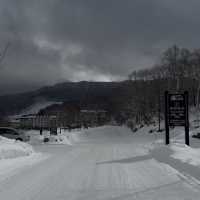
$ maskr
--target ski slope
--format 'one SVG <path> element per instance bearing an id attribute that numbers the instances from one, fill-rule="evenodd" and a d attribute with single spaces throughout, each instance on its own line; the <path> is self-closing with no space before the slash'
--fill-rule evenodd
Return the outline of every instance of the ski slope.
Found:
<path id="1" fill-rule="evenodd" d="M 34 103 L 20 112 L 20 113 L 13 115 L 9 116 L 9 120 L 13 121 L 17 119 L 18 118 L 22 117 L 24 115 L 34 115 L 38 114 L 39 111 L 46 108 L 46 107 L 50 106 L 54 104 L 62 104 L 62 102 L 49 101 L 41 100 L 43 101 L 39 101 Z"/>
<path id="2" fill-rule="evenodd" d="M 35 150 L 41 152 L 45 155 L 50 156 L 36 165 L 27 166 L 10 177 L 0 182 L 0 199 L 9 200 L 13 199 L 18 200 L 80 200 L 105 200 L 109 199 L 130 200 L 135 199 L 139 200 L 172 199 L 199 199 L 200 191 L 198 177 L 193 177 L 184 171 L 179 170 L 176 164 L 171 165 L 171 157 L 167 155 L 171 151 L 170 147 L 163 150 L 161 145 L 152 149 L 152 145 L 155 139 L 154 135 L 146 133 L 133 134 L 127 128 L 107 126 L 99 128 L 94 128 L 70 133 L 70 140 L 74 146 L 64 145 L 34 145 Z"/>

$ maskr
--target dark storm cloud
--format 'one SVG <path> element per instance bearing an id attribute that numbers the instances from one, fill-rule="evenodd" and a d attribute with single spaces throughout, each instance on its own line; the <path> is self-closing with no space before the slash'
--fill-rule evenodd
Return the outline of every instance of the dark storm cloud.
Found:
<path id="1" fill-rule="evenodd" d="M 199 12 L 200 2 L 195 0 L 162 0 L 66 0 L 37 0 L 33 1 L 21 0 L 17 1 L 9 0 L 0 0 L 0 50 L 9 42 L 10 44 L 9 50 L 5 60 L 1 63 L 0 74 L 0 90 L 3 92 L 7 91 L 12 92 L 33 89 L 40 86 L 67 80 L 112 80 L 125 78 L 132 70 L 151 66 L 156 61 L 163 50 L 175 43 L 182 46 L 195 48 L 200 46 L 199 42 L 200 26 Z"/>

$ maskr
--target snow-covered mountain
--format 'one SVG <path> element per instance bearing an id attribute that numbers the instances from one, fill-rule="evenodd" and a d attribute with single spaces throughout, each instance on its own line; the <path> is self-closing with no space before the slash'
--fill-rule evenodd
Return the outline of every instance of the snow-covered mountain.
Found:
<path id="1" fill-rule="evenodd" d="M 43 109 L 54 104 L 62 104 L 62 102 L 47 101 L 44 101 L 40 102 L 36 102 L 27 108 L 23 110 L 23 111 L 18 114 L 20 115 L 35 114 L 36 114 L 42 109 Z"/>
<path id="2" fill-rule="evenodd" d="M 33 91 L 24 93 L 0 96 L 0 115 L 11 115 L 21 113 L 27 114 L 26 110 L 31 111 L 38 107 L 41 108 L 45 108 L 42 106 L 51 105 L 51 103 L 62 102 L 66 101 L 69 102 L 75 102 L 80 103 L 86 101 L 91 104 L 98 103 L 98 105 L 102 105 L 106 104 L 112 95 L 116 90 L 119 87 L 120 83 L 116 82 L 111 82 L 107 83 L 103 82 L 65 82 L 67 83 L 58 84 L 48 87 L 44 87 L 38 90 Z M 44 99 L 47 102 L 43 102 Z M 40 102 L 42 98 L 42 103 Z"/>

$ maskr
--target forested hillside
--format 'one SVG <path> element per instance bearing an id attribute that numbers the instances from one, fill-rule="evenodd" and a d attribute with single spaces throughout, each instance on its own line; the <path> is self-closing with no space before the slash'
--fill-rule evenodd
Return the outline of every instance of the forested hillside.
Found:
<path id="1" fill-rule="evenodd" d="M 138 124 L 142 122 L 147 123 L 154 117 L 157 117 L 159 112 L 163 115 L 164 109 L 164 90 L 175 91 L 181 91 L 188 90 L 190 99 L 189 100 L 190 105 L 199 107 L 200 81 L 200 50 L 193 50 L 193 51 L 183 48 L 178 48 L 176 45 L 164 51 L 162 55 L 159 63 L 152 67 L 144 70 L 133 71 L 129 76 L 129 80 L 120 82 L 88 82 L 84 81 L 75 83 L 69 82 L 59 84 L 49 87 L 45 87 L 35 91 L 31 92 L 14 95 L 0 96 L 0 112 L 2 116 L 14 114 L 34 103 L 42 98 L 51 101 L 67 102 L 72 104 L 76 103 L 81 107 L 85 107 L 93 109 L 98 109 L 98 108 L 107 110 L 112 115 L 114 119 L 121 123 L 125 123 L 130 119 L 135 119 Z"/>

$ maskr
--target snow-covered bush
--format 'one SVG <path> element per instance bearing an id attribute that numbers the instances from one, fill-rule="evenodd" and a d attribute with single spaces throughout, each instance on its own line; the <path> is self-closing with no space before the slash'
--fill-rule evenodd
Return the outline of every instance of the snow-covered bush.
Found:
<path id="1" fill-rule="evenodd" d="M 31 155 L 34 151 L 31 145 L 30 145 L 26 143 L 10 139 L 8 139 L 4 137 L 0 136 L 0 160 L 3 159 L 14 158 L 18 157 Z"/>

